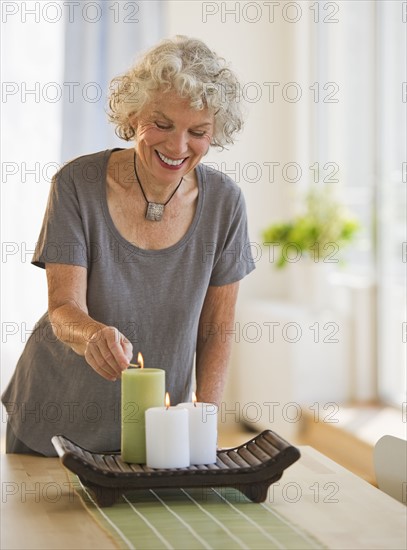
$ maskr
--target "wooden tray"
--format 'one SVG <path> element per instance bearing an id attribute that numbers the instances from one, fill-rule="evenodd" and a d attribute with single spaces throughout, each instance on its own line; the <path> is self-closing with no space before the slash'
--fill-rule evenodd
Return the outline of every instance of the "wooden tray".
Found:
<path id="1" fill-rule="evenodd" d="M 91 452 L 81 447 L 62 435 L 57 435 L 52 438 L 52 442 L 64 466 L 77 475 L 81 481 L 92 493 L 99 506 L 111 506 L 124 491 L 128 490 L 158 488 L 189 487 L 215 487 L 226 486 L 236 488 L 252 501 L 257 503 L 265 501 L 269 486 L 280 479 L 285 469 L 301 457 L 299 450 L 272 431 L 266 430 L 244 444 L 234 448 L 218 450 L 216 464 L 200 465 L 177 469 L 152 469 L 145 465 L 125 463 L 119 453 L 103 454 Z"/>

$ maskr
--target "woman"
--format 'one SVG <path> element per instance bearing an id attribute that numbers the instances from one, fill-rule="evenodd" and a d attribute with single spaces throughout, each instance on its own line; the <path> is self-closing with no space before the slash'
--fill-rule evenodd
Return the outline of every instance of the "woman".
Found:
<path id="1" fill-rule="evenodd" d="M 233 142 L 233 136 L 242 126 L 238 80 L 220 58 L 199 40 L 178 37 L 162 42 L 152 49 L 127 73 L 113 80 L 109 114 L 119 136 L 135 145 L 129 148 L 104 151 L 78 158 L 64 166 L 55 176 L 38 244 L 33 259 L 33 264 L 46 269 L 49 296 L 48 311 L 39 321 L 24 350 L 12 379 L 3 396 L 9 415 L 6 452 L 36 452 L 48 456 L 56 455 L 50 438 L 59 432 L 95 452 L 120 449 L 120 376 L 141 350 L 147 367 L 158 367 L 166 370 L 166 387 L 173 403 L 190 400 L 195 356 L 197 396 L 200 401 L 220 403 L 224 385 L 239 281 L 255 267 L 249 253 L 244 200 L 238 187 L 226 176 L 199 163 L 211 146 L 222 146 Z"/>

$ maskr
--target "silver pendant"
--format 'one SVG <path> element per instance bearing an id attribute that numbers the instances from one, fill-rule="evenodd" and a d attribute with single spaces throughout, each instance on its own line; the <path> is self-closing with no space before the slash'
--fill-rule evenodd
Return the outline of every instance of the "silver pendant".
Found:
<path id="1" fill-rule="evenodd" d="M 161 203 L 148 202 L 145 217 L 147 220 L 154 221 L 161 221 L 164 211 L 165 204 L 159 204 Z"/>

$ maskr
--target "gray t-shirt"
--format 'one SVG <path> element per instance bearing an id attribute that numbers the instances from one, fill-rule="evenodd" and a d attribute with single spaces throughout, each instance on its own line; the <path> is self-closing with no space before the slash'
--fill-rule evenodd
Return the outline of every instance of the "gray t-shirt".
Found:
<path id="1" fill-rule="evenodd" d="M 191 399 L 190 395 L 199 319 L 208 285 L 220 286 L 238 281 L 254 269 L 249 243 L 244 199 L 238 186 L 227 176 L 202 164 L 196 167 L 199 191 L 195 217 L 185 236 L 175 245 L 159 250 L 142 250 L 123 238 L 116 228 L 109 213 L 106 195 L 106 167 L 112 149 L 78 158 L 64 166 L 54 177 L 43 225 L 33 259 L 35 265 L 45 268 L 45 263 L 58 263 L 84 266 L 88 271 L 87 303 L 90 317 L 105 324 L 116 327 L 133 343 L 134 361 L 139 350 L 143 354 L 146 367 L 163 368 L 166 372 L 166 388 L 173 404 Z M 61 433 L 94 452 L 120 449 L 120 380 L 113 382 L 105 380 L 68 346 L 57 339 L 46 313 L 37 324 L 20 358 L 11 381 L 2 398 L 9 411 L 9 420 L 16 436 L 32 449 L 47 455 L 56 455 L 50 440 L 53 435 Z M 223 330 L 220 325 L 207 330 Z"/>

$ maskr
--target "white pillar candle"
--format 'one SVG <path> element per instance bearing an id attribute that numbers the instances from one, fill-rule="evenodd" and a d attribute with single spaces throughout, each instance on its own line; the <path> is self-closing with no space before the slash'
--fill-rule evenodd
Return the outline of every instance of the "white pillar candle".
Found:
<path id="1" fill-rule="evenodd" d="M 176 406 L 187 410 L 189 415 L 189 430 L 190 460 L 190 464 L 210 464 L 216 462 L 217 439 L 217 414 L 218 408 L 215 404 L 195 402 L 196 403 L 182 403 Z"/>
<path id="2" fill-rule="evenodd" d="M 146 462 L 149 467 L 158 469 L 169 468 L 181 468 L 190 466 L 189 437 L 189 423 L 188 410 L 176 407 L 170 407 L 168 397 L 168 406 L 151 408 L 145 411 L 146 437 Z M 166 398 L 167 403 L 167 393 Z"/>

